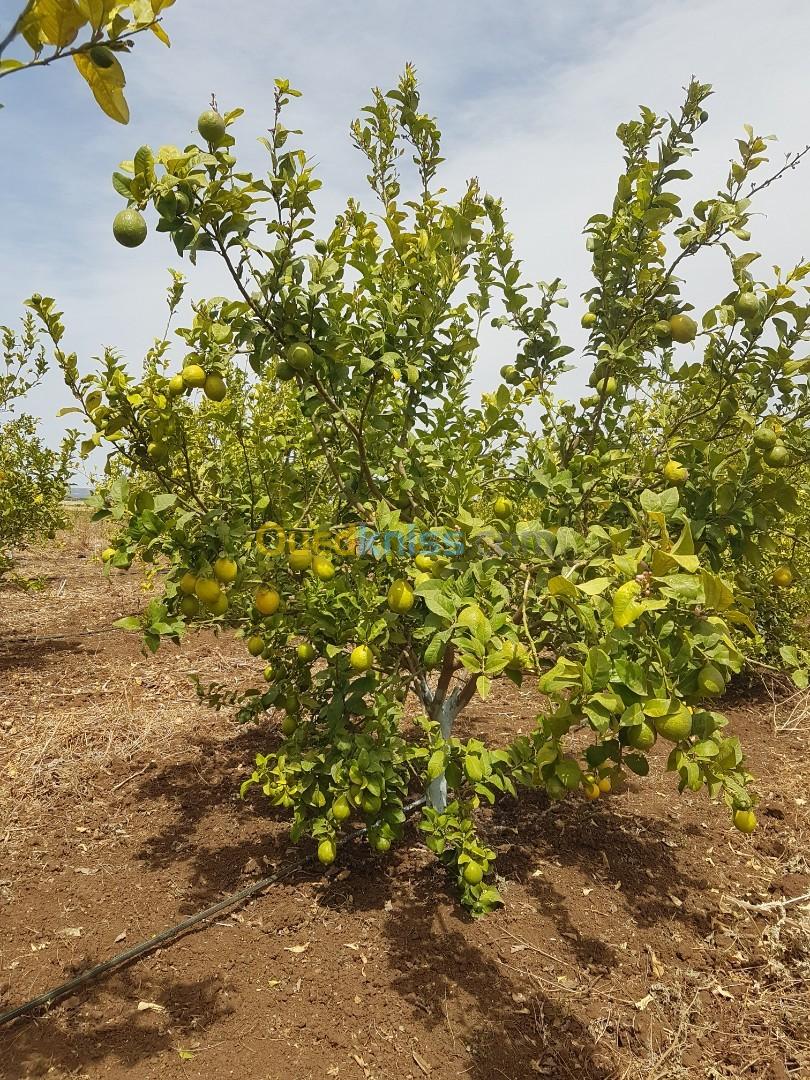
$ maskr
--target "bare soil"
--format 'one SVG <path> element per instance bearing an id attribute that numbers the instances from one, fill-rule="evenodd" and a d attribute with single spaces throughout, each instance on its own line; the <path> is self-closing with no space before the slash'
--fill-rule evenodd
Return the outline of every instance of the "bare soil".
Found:
<path id="1" fill-rule="evenodd" d="M 310 865 L 243 906 L 79 992 L 41 1017 L 22 1019 L 0 1030 L 0 1077 L 184 1079 L 251 1076 L 264 1080 L 422 1080 L 432 1078 L 625 1080 L 810 1078 L 810 904 L 745 908 L 802 896 L 810 890 L 807 728 L 776 736 L 769 703 L 748 701 L 734 707 L 731 726 L 744 741 L 759 782 L 761 828 L 749 839 L 731 830 L 727 813 L 701 796 L 679 795 L 657 752 L 651 776 L 593 804 L 575 797 L 552 805 L 539 793 L 503 803 L 483 816 L 483 831 L 498 854 L 497 867 L 506 907 L 484 920 L 472 920 L 459 908 L 445 874 L 411 829 L 393 856 L 379 860 L 362 847 L 345 849 L 325 876 Z M 136 637 L 109 629 L 112 622 L 147 602 L 137 573 L 105 577 L 98 558 L 104 538 L 80 516 L 74 529 L 18 560 L 16 580 L 0 585 L 0 1011 L 17 1005 L 291 861 L 287 822 L 256 797 L 242 802 L 236 793 L 256 754 L 277 740 L 275 721 L 246 728 L 198 703 L 190 673 L 237 685 L 261 668 L 237 641 L 203 632 L 145 658 Z M 539 699 L 528 689 L 470 709 L 463 728 L 495 743 L 532 726 Z"/>

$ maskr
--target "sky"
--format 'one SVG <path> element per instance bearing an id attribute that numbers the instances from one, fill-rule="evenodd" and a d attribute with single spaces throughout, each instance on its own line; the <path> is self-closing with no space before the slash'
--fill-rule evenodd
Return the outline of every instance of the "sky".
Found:
<path id="1" fill-rule="evenodd" d="M 807 73 L 810 7 L 806 0 L 786 0 L 770 9 L 752 0 L 581 1 L 575 4 L 534 0 L 299 0 L 293 5 L 267 0 L 179 0 L 165 13 L 170 51 L 148 34 L 126 62 L 131 123 L 124 128 L 103 116 L 70 61 L 0 80 L 0 324 L 15 325 L 25 298 L 34 292 L 55 296 L 66 317 L 66 348 L 77 352 L 85 372 L 105 345 L 116 346 L 135 368 L 165 321 L 166 267 L 186 269 L 192 297 L 233 292 L 212 258 L 185 267 L 164 237 L 153 233 L 142 248 L 126 251 L 113 241 L 110 223 L 123 202 L 110 186 L 111 171 L 141 145 L 186 144 L 196 137 L 196 118 L 215 92 L 221 109 L 245 108 L 236 130 L 240 160 L 261 170 L 259 138 L 271 121 L 273 78 L 286 76 L 302 93 L 287 122 L 304 130 L 303 143 L 317 161 L 324 188 L 318 200 L 322 236 L 347 197 L 364 192 L 366 171 L 348 136 L 349 123 L 369 98 L 369 87 L 391 88 L 407 60 L 418 67 L 424 109 L 437 117 L 444 135 L 442 179 L 452 194 L 461 191 L 466 177 L 478 176 L 485 190 L 502 197 L 527 273 L 534 280 L 564 279 L 572 306 L 558 317 L 564 339 L 582 345 L 580 294 L 591 284 L 582 228 L 589 215 L 609 208 L 622 162 L 614 129 L 645 103 L 660 113 L 675 112 L 691 74 L 716 88 L 684 198 L 687 205 L 720 187 L 744 123 L 779 138 L 770 151 L 775 166 L 810 142 L 810 80 Z M 810 252 L 810 164 L 763 193 L 752 244 L 765 257 L 763 264 L 789 265 Z M 700 309 L 718 301 L 730 288 L 727 269 L 709 254 L 691 270 L 684 296 Z M 66 422 L 54 416 L 70 400 L 57 371 L 28 400 L 26 409 L 41 417 L 45 438 L 55 445 Z M 476 390 L 494 386 L 499 366 L 511 361 L 501 341 L 486 338 L 476 372 Z M 565 391 L 572 397 L 586 383 L 589 366 L 569 375 Z M 1 37 L 21 0 L 0 0 Z"/>

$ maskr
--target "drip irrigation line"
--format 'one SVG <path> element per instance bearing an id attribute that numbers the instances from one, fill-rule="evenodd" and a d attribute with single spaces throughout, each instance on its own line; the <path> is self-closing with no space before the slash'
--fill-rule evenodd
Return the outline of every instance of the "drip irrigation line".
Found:
<path id="1" fill-rule="evenodd" d="M 71 634 L 54 635 L 44 634 L 37 634 L 15 637 L 8 641 L 0 641 L 0 650 L 11 651 L 14 646 L 22 644 L 54 641 L 73 640 L 98 635 L 127 632 L 111 626 L 94 630 L 78 631 Z"/>
<path id="2" fill-rule="evenodd" d="M 301 858 L 270 875 L 212 905 L 150 938 L 90 968 L 64 983 L 34 998 L 22 1005 L 0 1014 L 0 1026 L 39 1009 L 47 1008 L 71 994 L 85 984 L 148 953 L 225 910 L 253 897 L 312 862 L 314 856 L 310 855 Z M 410 801 L 404 808 L 407 817 L 425 803 L 425 796 Z M 354 830 L 346 839 L 350 842 L 366 834 L 369 827 L 363 826 Z"/>

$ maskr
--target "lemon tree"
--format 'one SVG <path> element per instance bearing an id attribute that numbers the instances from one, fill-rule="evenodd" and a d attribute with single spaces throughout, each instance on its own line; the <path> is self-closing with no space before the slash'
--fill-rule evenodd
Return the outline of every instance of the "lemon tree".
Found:
<path id="1" fill-rule="evenodd" d="M 441 133 L 422 105 L 410 67 L 393 90 L 377 91 L 350 134 L 366 160 L 373 207 L 354 199 L 324 228 L 313 205 L 320 181 L 283 119 L 297 91 L 278 80 L 264 176 L 237 166 L 237 110 L 200 116 L 200 140 L 186 147 L 140 148 L 115 176 L 116 190 L 191 260 L 218 259 L 232 279 L 232 295 L 194 302 L 192 323 L 158 339 L 140 377 L 109 352 L 101 370 L 85 378 L 61 347 L 62 323 L 49 298 L 30 302 L 55 345 L 55 354 L 94 431 L 87 446 L 106 445 L 124 470 L 98 497 L 98 512 L 122 523 L 113 562 L 125 566 L 139 553 L 165 567 L 163 595 L 138 624 L 153 647 L 195 620 L 233 627 L 256 660 L 257 686 L 242 695 L 208 684 L 212 705 L 236 704 L 245 721 L 271 712 L 281 717 L 281 743 L 259 757 L 243 791 L 257 789 L 293 815 L 293 837 L 311 836 L 323 863 L 334 860 L 342 831 L 362 821 L 373 851 L 384 854 L 401 835 L 409 795 L 425 794 L 419 826 L 475 914 L 499 902 L 492 880 L 495 854 L 476 829 L 477 808 L 540 786 L 553 798 L 607 798 L 629 773 L 647 775 L 651 748 L 661 742 L 677 787 L 722 800 L 743 832 L 756 822 L 742 749 L 716 706 L 757 629 L 757 611 L 744 576 L 761 574 L 763 542 L 800 498 L 808 413 L 806 265 L 756 278 L 748 228 L 753 198 L 784 169 L 757 183 L 767 143 L 748 129 L 719 195 L 681 207 L 686 168 L 707 115 L 708 86 L 692 81 L 679 113 L 661 118 L 649 109 L 618 129 L 625 161 L 612 205 L 586 223 L 595 281 L 584 297 L 588 343 L 576 361 L 592 388 L 577 404 L 555 390 L 575 351 L 560 339 L 554 315 L 566 301 L 561 284 L 526 281 L 502 203 L 471 180 L 454 201 L 440 185 Z M 503 746 L 465 737 L 463 711 L 502 679 L 533 685 L 546 702 L 532 731 Z M 698 313 L 687 300 L 685 275 L 691 259 L 710 248 L 728 260 L 719 302 Z M 484 322 L 503 330 L 503 383 L 475 401 L 469 382 Z"/>
<path id="2" fill-rule="evenodd" d="M 62 504 L 65 497 L 72 464 L 73 436 L 67 436 L 58 452 L 43 444 L 37 432 L 37 423 L 33 417 L 18 411 L 21 400 L 41 379 L 47 368 L 44 354 L 31 315 L 25 318 L 19 334 L 7 327 L 0 327 L 2 343 L 2 366 L 0 370 L 0 573 L 10 568 L 13 550 L 35 539 L 50 535 L 63 523 Z"/>
<path id="3" fill-rule="evenodd" d="M 129 119 L 129 109 L 123 92 L 126 82 L 122 61 L 131 52 L 137 35 L 150 30 L 167 46 L 171 43 L 162 24 L 162 12 L 173 4 L 173 0 L 29 0 L 6 30 L 0 29 L 0 79 L 31 69 L 46 66 L 64 58 L 72 58 L 79 73 L 85 80 L 100 108 L 113 119 L 126 125 Z M 6 55 L 12 50 L 16 56 Z"/>

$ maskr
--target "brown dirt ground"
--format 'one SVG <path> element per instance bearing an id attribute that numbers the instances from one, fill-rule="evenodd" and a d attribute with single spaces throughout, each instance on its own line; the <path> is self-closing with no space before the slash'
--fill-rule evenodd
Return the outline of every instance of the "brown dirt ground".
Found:
<path id="1" fill-rule="evenodd" d="M 537 793 L 484 814 L 483 831 L 496 850 L 505 908 L 484 920 L 472 921 L 459 908 L 442 870 L 411 830 L 392 858 L 380 861 L 361 850 L 344 850 L 328 875 L 300 871 L 251 902 L 89 987 L 37 1019 L 23 1019 L 0 1031 L 0 1077 L 191 1079 L 246 1075 L 268 1080 L 399 1080 L 433 1078 L 635 1080 L 810 1077 L 810 905 L 750 911 L 736 901 L 759 904 L 810 891 L 807 728 L 776 737 L 768 705 L 748 702 L 731 714 L 760 782 L 762 828 L 750 839 L 730 830 L 727 814 L 700 796 L 679 797 L 658 753 L 651 777 L 592 805 L 575 797 L 553 806 Z M 145 659 L 135 637 L 107 630 L 113 620 L 145 603 L 136 573 L 105 578 L 97 556 L 104 539 L 80 514 L 75 527 L 47 548 L 20 557 L 17 580 L 0 588 L 0 1009 L 10 1008 L 257 879 L 291 858 L 286 822 L 256 799 L 241 802 L 236 793 L 256 751 L 273 744 L 274 726 L 244 728 L 199 704 L 187 675 L 194 670 L 237 685 L 258 666 L 238 643 L 203 632 Z M 471 709 L 463 728 L 495 742 L 531 724 L 538 702 L 528 690 Z"/>

